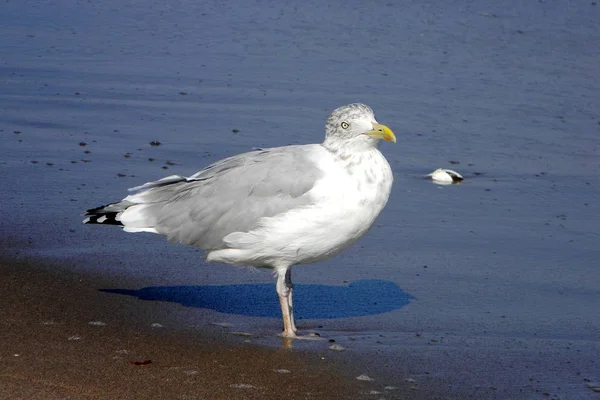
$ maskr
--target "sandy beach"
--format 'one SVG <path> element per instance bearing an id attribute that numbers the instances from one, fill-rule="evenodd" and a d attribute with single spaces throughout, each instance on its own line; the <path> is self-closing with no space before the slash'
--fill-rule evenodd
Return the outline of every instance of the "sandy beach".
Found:
<path id="1" fill-rule="evenodd" d="M 185 325 L 168 317 L 172 313 L 194 313 L 193 308 L 108 293 L 106 288 L 138 284 L 97 274 L 77 272 L 66 260 L 20 257 L 0 261 L 0 281 L 2 347 L 0 351 L 0 397 L 4 399 L 280 399 L 409 399 L 413 400 L 506 399 L 592 399 L 600 389 L 593 371 L 597 368 L 596 343 L 573 335 L 563 338 L 492 335 L 467 336 L 451 332 L 388 332 L 359 329 L 334 331 L 314 324 L 301 323 L 300 328 L 321 332 L 324 338 L 289 342 L 251 323 L 242 331 L 221 319 Z M 332 350 L 333 344 L 343 351 Z"/>
<path id="2" fill-rule="evenodd" d="M 152 323 L 152 306 L 121 298 L 106 298 L 96 289 L 110 283 L 94 277 L 77 275 L 47 264 L 3 260 L 0 264 L 2 344 L 0 355 L 0 397 L 4 399 L 271 399 L 287 398 L 294 399 L 360 398 L 374 390 L 385 390 L 370 382 L 362 382 L 352 378 L 348 372 L 332 367 L 324 357 L 317 354 L 310 355 L 288 349 L 259 346 L 229 337 L 224 333 L 194 330 L 175 331 Z"/>

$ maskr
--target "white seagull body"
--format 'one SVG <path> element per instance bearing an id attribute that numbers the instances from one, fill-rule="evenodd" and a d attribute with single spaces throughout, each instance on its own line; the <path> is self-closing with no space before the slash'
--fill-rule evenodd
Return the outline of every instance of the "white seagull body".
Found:
<path id="1" fill-rule="evenodd" d="M 283 337 L 295 338 L 297 332 L 293 316 L 291 270 L 292 265 L 311 263 L 331 257 L 356 241 L 367 232 L 386 203 L 390 193 L 393 177 L 389 164 L 377 148 L 380 139 L 396 142 L 395 136 L 388 127 L 378 124 L 370 108 L 362 104 L 351 104 L 334 110 L 326 122 L 326 140 L 321 144 L 301 145 L 264 149 L 238 155 L 216 162 L 190 177 L 172 176 L 134 188 L 133 193 L 119 202 L 89 210 L 85 222 L 121 225 L 127 232 L 152 232 L 167 236 L 169 240 L 201 248 L 207 252 L 207 260 L 232 264 L 271 268 L 277 273 L 276 289 L 279 296 L 284 322 Z"/>

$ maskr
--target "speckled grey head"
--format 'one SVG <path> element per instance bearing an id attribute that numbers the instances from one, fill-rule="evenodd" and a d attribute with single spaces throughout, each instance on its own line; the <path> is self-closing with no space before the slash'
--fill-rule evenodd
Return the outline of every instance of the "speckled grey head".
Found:
<path id="1" fill-rule="evenodd" d="M 372 109 L 367 105 L 359 103 L 354 103 L 337 108 L 331 113 L 326 122 L 326 136 L 333 135 L 344 137 L 351 137 L 359 134 L 357 129 L 353 129 L 353 124 L 360 120 L 363 120 L 371 122 L 376 122 Z"/>
<path id="2" fill-rule="evenodd" d="M 326 122 L 326 133 L 323 145 L 331 151 L 336 152 L 342 149 L 346 151 L 356 151 L 376 147 L 381 139 L 395 142 L 396 139 L 391 129 L 384 125 L 377 123 L 371 108 L 364 104 L 355 103 L 338 108 L 331 113 Z"/>

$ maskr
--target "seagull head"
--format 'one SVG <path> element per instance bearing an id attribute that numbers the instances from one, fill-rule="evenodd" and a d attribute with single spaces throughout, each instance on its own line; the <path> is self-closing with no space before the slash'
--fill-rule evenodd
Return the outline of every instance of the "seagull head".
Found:
<path id="1" fill-rule="evenodd" d="M 324 145 L 331 150 L 336 150 L 340 148 L 371 148 L 376 146 L 381 139 L 387 141 L 396 142 L 396 137 L 390 128 L 377 122 L 371 108 L 365 104 L 355 103 L 337 108 L 331 113 L 326 122 L 326 132 Z"/>

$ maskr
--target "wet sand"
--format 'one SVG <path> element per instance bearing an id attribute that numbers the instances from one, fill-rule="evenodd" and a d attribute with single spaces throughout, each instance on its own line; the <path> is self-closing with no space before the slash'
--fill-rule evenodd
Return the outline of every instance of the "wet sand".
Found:
<path id="1" fill-rule="evenodd" d="M 592 399 L 600 390 L 597 377 L 588 372 L 595 369 L 594 343 L 574 337 L 557 340 L 540 337 L 467 336 L 438 332 L 402 332 L 380 334 L 376 331 L 337 332 L 321 329 L 324 339 L 312 342 L 275 340 L 274 335 L 254 332 L 251 325 L 247 335 L 232 334 L 235 328 L 200 321 L 195 325 L 170 325 L 168 315 L 181 306 L 158 301 L 141 301 L 135 297 L 110 294 L 100 290 L 110 286 L 137 285 L 134 281 L 87 272 L 77 272 L 63 260 L 0 260 L 0 324 L 2 343 L 0 350 L 0 398 L 5 399 L 228 399 L 404 399 L 419 400 L 476 398 L 481 399 Z M 341 352 L 328 349 L 332 339 L 345 350 Z M 368 378 L 356 379 L 366 372 Z M 195 309 L 184 307 L 190 314 Z"/>
<path id="2" fill-rule="evenodd" d="M 5 260 L 0 263 L 0 296 L 3 304 L 0 310 L 0 321 L 3 333 L 0 354 L 0 399 L 80 399 L 91 398 L 114 399 L 253 399 L 358 398 L 374 389 L 369 383 L 355 380 L 346 372 L 338 370 L 317 354 L 310 355 L 283 347 L 276 349 L 233 340 L 216 332 L 200 331 L 193 329 L 175 331 L 151 325 L 153 303 L 136 301 L 126 298 L 101 296 L 97 288 L 109 284 L 107 279 L 80 275 L 47 264 Z"/>

